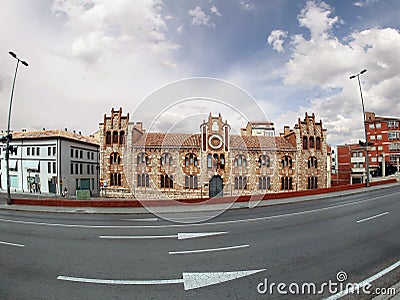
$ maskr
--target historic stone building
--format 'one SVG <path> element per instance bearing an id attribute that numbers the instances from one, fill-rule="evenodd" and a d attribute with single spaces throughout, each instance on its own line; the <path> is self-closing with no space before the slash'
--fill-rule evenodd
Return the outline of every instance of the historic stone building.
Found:
<path id="1" fill-rule="evenodd" d="M 140 122 L 134 123 L 129 121 L 129 114 L 122 116 L 122 108 L 117 111 L 113 109 L 110 116 L 104 115 L 104 122 L 100 124 L 100 152 L 101 170 L 100 175 L 103 188 L 103 196 L 116 197 L 134 197 L 140 199 L 191 198 L 244 195 L 323 188 L 329 186 L 327 159 L 326 130 L 322 126 L 322 122 L 315 122 L 315 116 L 306 115 L 304 121 L 299 119 L 293 130 L 286 126 L 281 136 L 230 135 L 231 128 L 227 121 L 222 119 L 221 115 L 216 116 L 210 115 L 200 126 L 200 133 L 191 134 L 146 132 Z"/>

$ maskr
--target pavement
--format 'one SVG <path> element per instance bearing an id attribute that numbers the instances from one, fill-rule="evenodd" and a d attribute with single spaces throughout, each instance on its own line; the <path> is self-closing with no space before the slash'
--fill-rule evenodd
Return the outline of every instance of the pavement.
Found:
<path id="1" fill-rule="evenodd" d="M 296 197 L 286 198 L 274 200 L 255 201 L 235 203 L 209 204 L 197 204 L 181 206 L 141 207 L 74 207 L 22 205 L 7 205 L 5 199 L 6 194 L 3 192 L 0 193 L 0 210 L 7 210 L 52 213 L 90 214 L 145 214 L 157 212 L 158 213 L 177 213 L 188 212 L 211 211 L 219 211 L 229 209 L 253 208 L 267 206 L 278 205 L 311 201 L 315 201 L 352 195 L 356 195 L 368 191 L 382 190 L 399 185 L 399 183 L 395 183 L 385 185 L 365 187 L 360 189 L 343 191 L 316 195 Z M 36 199 L 54 198 L 54 194 L 44 195 L 46 194 L 12 193 L 11 197 L 28 197 L 31 199 L 38 198 Z"/>

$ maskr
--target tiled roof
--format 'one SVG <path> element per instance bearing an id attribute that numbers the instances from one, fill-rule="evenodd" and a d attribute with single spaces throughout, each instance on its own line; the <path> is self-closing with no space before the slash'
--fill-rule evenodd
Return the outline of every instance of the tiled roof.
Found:
<path id="1" fill-rule="evenodd" d="M 132 146 L 137 147 L 154 147 L 169 148 L 173 147 L 182 148 L 200 148 L 201 142 L 200 134 L 193 134 L 159 133 L 146 133 Z M 232 135 L 230 138 L 230 147 L 233 149 L 247 149 L 252 150 L 256 149 L 271 150 L 283 150 L 296 151 L 295 147 L 282 137 L 269 137 L 247 136 Z"/>
<path id="2" fill-rule="evenodd" d="M 17 132 L 12 133 L 13 139 L 31 139 L 54 138 L 63 138 L 80 142 L 85 143 L 96 145 L 99 145 L 98 141 L 95 138 L 81 135 L 63 130 L 55 129 L 57 130 L 39 130 L 35 131 Z"/>
<path id="3" fill-rule="evenodd" d="M 132 146 L 137 147 L 164 147 L 171 148 L 169 147 L 186 148 L 200 148 L 200 134 L 189 134 L 167 133 L 146 133 Z"/>
<path id="4" fill-rule="evenodd" d="M 254 150 L 258 149 L 265 150 L 284 150 L 295 151 L 296 147 L 289 143 L 285 138 L 281 137 L 254 136 L 247 136 L 231 135 L 230 138 L 230 145 L 231 149 L 245 149 Z"/>

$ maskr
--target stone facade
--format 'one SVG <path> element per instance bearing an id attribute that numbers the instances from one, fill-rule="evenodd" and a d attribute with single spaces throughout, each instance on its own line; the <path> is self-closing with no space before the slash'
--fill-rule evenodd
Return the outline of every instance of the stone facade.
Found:
<path id="1" fill-rule="evenodd" d="M 285 128 L 285 132 L 276 137 L 272 136 L 231 135 L 229 123 L 220 116 L 210 116 L 200 126 L 200 133 L 194 134 L 164 133 L 146 133 L 141 123 L 129 123 L 129 114 L 124 116 L 121 110 L 111 112 L 111 116 L 104 116 L 104 122 L 100 124 L 100 138 L 101 170 L 100 175 L 103 182 L 103 196 L 118 197 L 133 197 L 141 199 L 207 198 L 217 196 L 229 196 L 271 193 L 285 191 L 293 191 L 329 187 L 328 179 L 326 133 L 322 126 L 322 122 L 315 122 L 315 116 L 306 115 L 303 121 L 299 120 L 293 129 Z"/>

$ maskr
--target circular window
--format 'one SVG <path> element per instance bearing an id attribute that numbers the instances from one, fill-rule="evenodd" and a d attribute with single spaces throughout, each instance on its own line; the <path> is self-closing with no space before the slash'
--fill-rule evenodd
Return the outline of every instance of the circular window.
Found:
<path id="1" fill-rule="evenodd" d="M 213 149 L 217 149 L 221 148 L 222 144 L 222 138 L 218 135 L 213 135 L 209 137 L 209 146 Z"/>

